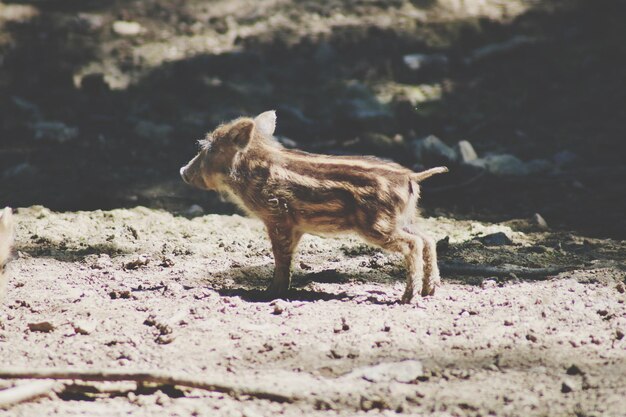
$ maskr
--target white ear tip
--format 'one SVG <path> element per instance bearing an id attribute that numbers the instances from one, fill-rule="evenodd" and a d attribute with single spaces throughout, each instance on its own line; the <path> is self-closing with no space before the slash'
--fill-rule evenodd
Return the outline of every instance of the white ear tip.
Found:
<path id="1" fill-rule="evenodd" d="M 259 131 L 263 134 L 271 137 L 274 133 L 276 125 L 276 114 L 275 110 L 271 110 L 262 113 L 258 115 L 255 119 L 255 123 Z"/>

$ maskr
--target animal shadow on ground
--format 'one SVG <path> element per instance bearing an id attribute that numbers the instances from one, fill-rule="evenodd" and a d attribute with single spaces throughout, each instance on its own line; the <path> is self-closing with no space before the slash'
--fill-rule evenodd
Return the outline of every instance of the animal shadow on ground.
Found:
<path id="1" fill-rule="evenodd" d="M 302 301 L 306 302 L 340 300 L 344 301 L 351 300 L 365 301 L 375 304 L 391 305 L 398 302 L 394 300 L 380 299 L 374 296 L 354 295 L 348 294 L 344 291 L 337 293 L 308 289 L 303 288 L 312 283 L 337 284 L 344 284 L 357 281 L 365 281 L 361 273 L 345 274 L 332 269 L 322 271 L 305 274 L 294 274 L 291 287 L 285 299 L 291 301 Z M 216 291 L 223 296 L 237 296 L 248 302 L 267 302 L 274 301 L 273 297 L 268 296 L 262 288 L 269 284 L 272 274 L 272 267 L 268 265 L 260 265 L 238 269 L 236 273 L 228 274 L 237 284 L 238 288 L 217 288 Z"/>

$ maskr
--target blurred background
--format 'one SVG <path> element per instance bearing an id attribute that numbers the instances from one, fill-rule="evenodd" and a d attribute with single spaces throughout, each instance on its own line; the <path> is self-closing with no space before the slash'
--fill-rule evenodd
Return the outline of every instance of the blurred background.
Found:
<path id="1" fill-rule="evenodd" d="M 66 0 L 0 1 L 0 206 L 44 205 L 54 210 L 91 210 L 144 205 L 190 216 L 211 212 L 232 213 L 236 209 L 216 195 L 188 188 L 178 177 L 178 168 L 196 154 L 196 141 L 221 122 L 275 108 L 278 115 L 277 137 L 285 146 L 331 154 L 371 154 L 391 159 L 416 170 L 446 163 L 452 172 L 424 183 L 423 202 L 426 214 L 492 221 L 519 219 L 537 223 L 536 212 L 553 228 L 579 231 L 590 236 L 623 238 L 626 234 L 626 70 L 626 2 L 619 0 L 571 1 L 527 0 L 237 0 L 209 1 L 187 0 Z"/>

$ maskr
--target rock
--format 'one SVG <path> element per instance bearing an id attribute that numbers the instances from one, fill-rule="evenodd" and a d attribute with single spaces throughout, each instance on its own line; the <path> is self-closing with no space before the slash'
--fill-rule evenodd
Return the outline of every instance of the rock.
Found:
<path id="1" fill-rule="evenodd" d="M 537 174 L 550 172 L 554 168 L 551 162 L 547 160 L 543 159 L 534 159 L 526 163 L 526 167 L 528 171 L 528 173 L 533 174 Z"/>
<path id="2" fill-rule="evenodd" d="M 489 155 L 483 158 L 479 158 L 468 162 L 468 165 L 478 167 L 486 170 L 493 175 L 516 176 L 527 175 L 529 171 L 528 167 L 518 158 L 512 155 L 506 154 L 499 155 Z"/>
<path id="3" fill-rule="evenodd" d="M 20 97 L 16 96 L 12 96 L 11 99 L 15 106 L 20 110 L 28 114 L 32 117 L 39 118 L 41 114 L 39 107 L 35 104 Z"/>
<path id="4" fill-rule="evenodd" d="M 470 53 L 470 55 L 464 60 L 466 64 L 472 64 L 495 55 L 505 53 L 515 49 L 519 47 L 535 43 L 539 40 L 538 39 L 522 35 L 518 35 L 506 41 L 487 45 L 476 49 Z"/>
<path id="5" fill-rule="evenodd" d="M 92 333 L 96 328 L 96 324 L 92 322 L 88 321 L 81 320 L 77 320 L 72 323 L 72 326 L 77 334 L 88 335 Z"/>
<path id="6" fill-rule="evenodd" d="M 139 136 L 145 139 L 154 140 L 159 142 L 162 144 L 168 144 L 170 136 L 174 130 L 172 126 L 166 124 L 162 124 L 151 122 L 152 121 L 141 120 L 136 124 L 134 128 L 134 132 Z"/>
<path id="7" fill-rule="evenodd" d="M 185 211 L 185 215 L 189 217 L 196 217 L 201 216 L 204 214 L 204 210 L 201 206 L 197 204 L 193 204 Z"/>
<path id="8" fill-rule="evenodd" d="M 40 121 L 32 124 L 31 126 L 34 132 L 34 136 L 35 140 L 50 141 L 52 142 L 63 143 L 70 141 L 78 137 L 79 129 L 75 127 L 71 127 L 61 122 L 55 121 Z"/>
<path id="9" fill-rule="evenodd" d="M 421 54 L 418 53 L 414 54 L 403 55 L 403 62 L 411 71 L 418 71 L 426 69 L 433 70 L 444 70 L 448 65 L 449 61 L 447 56 L 441 53 L 431 54 Z"/>
<path id="10" fill-rule="evenodd" d="M 585 374 L 583 372 L 577 365 L 573 364 L 566 370 L 567 375 L 572 375 L 570 376 L 577 375 L 581 375 Z"/>
<path id="11" fill-rule="evenodd" d="M 541 229 L 544 230 L 550 229 L 547 223 L 543 217 L 538 213 L 535 213 L 533 217 L 533 223 Z"/>
<path id="12" fill-rule="evenodd" d="M 574 391 L 577 390 L 579 384 L 575 383 L 577 382 L 570 378 L 566 378 L 562 383 L 561 388 L 561 392 L 564 393 L 569 393 Z"/>
<path id="13" fill-rule="evenodd" d="M 283 313 L 286 309 L 287 305 L 284 301 L 280 300 L 275 300 L 269 305 L 273 305 L 274 309 L 273 308 L 272 314 L 277 315 L 279 315 Z"/>
<path id="14" fill-rule="evenodd" d="M 419 377 L 423 375 L 423 366 L 421 362 L 416 360 L 408 360 L 399 362 L 383 363 L 377 365 L 358 368 L 343 377 L 349 379 L 358 378 L 375 383 L 396 381 L 402 383 L 410 383 L 415 381 Z"/>
<path id="15" fill-rule="evenodd" d="M 100 270 L 105 269 L 112 266 L 112 262 L 108 254 L 99 254 L 101 255 L 91 256 L 84 260 L 91 265 L 89 265 L 91 269 L 96 269 Z"/>
<path id="16" fill-rule="evenodd" d="M 143 266 L 145 266 L 149 264 L 150 260 L 147 255 L 140 255 L 135 258 L 127 262 L 123 265 L 123 269 L 128 270 L 133 270 L 138 269 Z"/>
<path id="17" fill-rule="evenodd" d="M 2 177 L 6 179 L 21 177 L 30 177 L 38 174 L 39 170 L 27 162 L 24 162 L 7 169 L 3 172 Z"/>
<path id="18" fill-rule="evenodd" d="M 450 147 L 434 135 L 431 135 L 425 138 L 412 141 L 411 144 L 414 154 L 417 160 L 428 165 L 434 165 L 442 163 L 453 163 L 457 161 L 458 157 L 456 151 Z"/>
<path id="19" fill-rule="evenodd" d="M 567 150 L 562 151 L 558 152 L 553 156 L 553 160 L 557 167 L 561 168 L 565 168 L 569 167 L 573 165 L 578 161 L 579 157 L 574 152 Z"/>
<path id="20" fill-rule="evenodd" d="M 297 148 L 298 146 L 297 142 L 287 137 L 278 135 L 275 135 L 274 138 L 282 145 L 286 148 L 290 149 Z"/>
<path id="21" fill-rule="evenodd" d="M 113 32 L 119 35 L 126 36 L 135 36 L 143 32 L 144 29 L 139 23 L 131 21 L 115 21 L 112 26 Z"/>
<path id="22" fill-rule="evenodd" d="M 334 47 L 329 43 L 325 41 L 319 43 L 317 48 L 313 56 L 314 61 L 318 64 L 326 64 L 333 61 L 336 57 L 336 51 Z"/>
<path id="23" fill-rule="evenodd" d="M 51 323 L 47 321 L 43 321 L 45 322 L 40 322 L 28 323 L 28 327 L 30 331 L 35 332 L 44 332 L 46 333 L 54 331 L 56 327 Z"/>
<path id="24" fill-rule="evenodd" d="M 450 236 L 445 236 L 445 237 L 436 242 L 437 253 L 442 253 L 447 251 L 450 247 Z"/>
<path id="25" fill-rule="evenodd" d="M 498 285 L 496 280 L 490 279 L 486 279 L 481 282 L 481 288 L 483 289 L 492 288 L 496 288 Z M 505 324 L 506 326 L 506 322 L 505 320 Z"/>
<path id="26" fill-rule="evenodd" d="M 371 91 L 365 85 L 358 83 L 353 83 L 348 88 L 345 94 L 346 96 L 338 101 L 336 111 L 336 118 L 338 123 L 343 127 L 350 130 L 357 129 L 361 129 L 375 131 L 388 130 L 393 121 L 393 114 L 388 106 L 378 101 Z"/>
<path id="27" fill-rule="evenodd" d="M 464 140 L 457 143 L 456 148 L 457 155 L 459 163 L 467 163 L 471 161 L 476 160 L 478 156 L 472 145 L 469 141 Z"/>
<path id="28" fill-rule="evenodd" d="M 476 238 L 486 246 L 495 246 L 512 245 L 513 243 L 509 237 L 503 232 L 499 232 L 491 234 L 482 237 Z"/>

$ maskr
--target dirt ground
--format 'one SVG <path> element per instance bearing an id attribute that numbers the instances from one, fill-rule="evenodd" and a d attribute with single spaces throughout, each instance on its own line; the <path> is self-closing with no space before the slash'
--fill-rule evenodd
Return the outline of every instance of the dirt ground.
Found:
<path id="1" fill-rule="evenodd" d="M 0 313 L 0 355 L 3 367 L 145 371 L 154 370 L 187 375 L 270 392 L 293 399 L 283 402 L 178 387 L 113 383 L 68 383 L 50 397 L 17 405 L 2 414 L 13 416 L 129 415 L 198 416 L 339 415 L 528 416 L 623 416 L 626 393 L 626 311 L 624 287 L 624 243 L 607 239 L 587 239 L 571 234 L 534 231 L 520 222 L 492 224 L 436 218 L 423 219 L 423 226 L 440 240 L 448 236 L 448 246 L 440 245 L 441 264 L 457 261 L 494 265 L 513 263 L 526 266 L 569 265 L 578 269 L 537 280 L 444 275 L 443 284 L 434 297 L 420 298 L 412 305 L 397 305 L 404 284 L 402 259 L 367 247 L 354 238 L 304 237 L 295 269 L 294 287 L 287 300 L 264 301 L 261 290 L 269 283 L 273 259 L 260 222 L 238 216 L 208 215 L 190 219 L 142 207 L 104 211 L 56 213 L 39 206 L 17 211 L 16 257 L 8 266 L 8 292 Z M 503 231 L 513 242 L 508 246 L 487 246 L 477 238 Z M 49 322 L 53 329 L 34 330 L 33 324 Z"/>
<path id="2" fill-rule="evenodd" d="M 159 371 L 231 385 L 236 394 L 156 384 L 60 382 L 52 396 L 0 411 L 1 416 L 143 415 L 176 416 L 354 415 L 505 416 L 626 416 L 626 243 L 624 143 L 626 132 L 626 47 L 625 2 L 569 0 L 255 0 L 27 1 L 0 0 L 0 206 L 18 207 L 16 254 L 8 266 L 8 290 L 0 310 L 0 368 Z M 278 139 L 287 146 L 328 154 L 369 154 L 391 159 L 413 169 L 443 164 L 417 153 L 415 143 L 432 134 L 452 148 L 462 140 L 471 141 L 480 158 L 509 154 L 528 164 L 539 161 L 546 171 L 508 176 L 482 172 L 456 161 L 444 161 L 452 172 L 423 184 L 424 227 L 437 237 L 444 284 L 433 297 L 417 299 L 413 305 L 396 304 L 405 286 L 402 259 L 368 247 L 350 237 L 326 239 L 309 236 L 302 241 L 290 298 L 278 301 L 263 299 L 273 269 L 271 251 L 260 222 L 234 215 L 235 208 L 214 195 L 184 187 L 177 170 L 195 154 L 195 141 L 222 121 L 276 108 Z M 559 268 L 568 272 L 526 278 L 516 273 L 465 275 L 453 271 L 459 263 L 481 267 Z M 411 70 L 405 57 L 425 57 L 433 66 Z M 542 231 L 531 217 L 541 213 L 550 228 Z M 0 379 L 1 389 L 17 383 Z"/>

